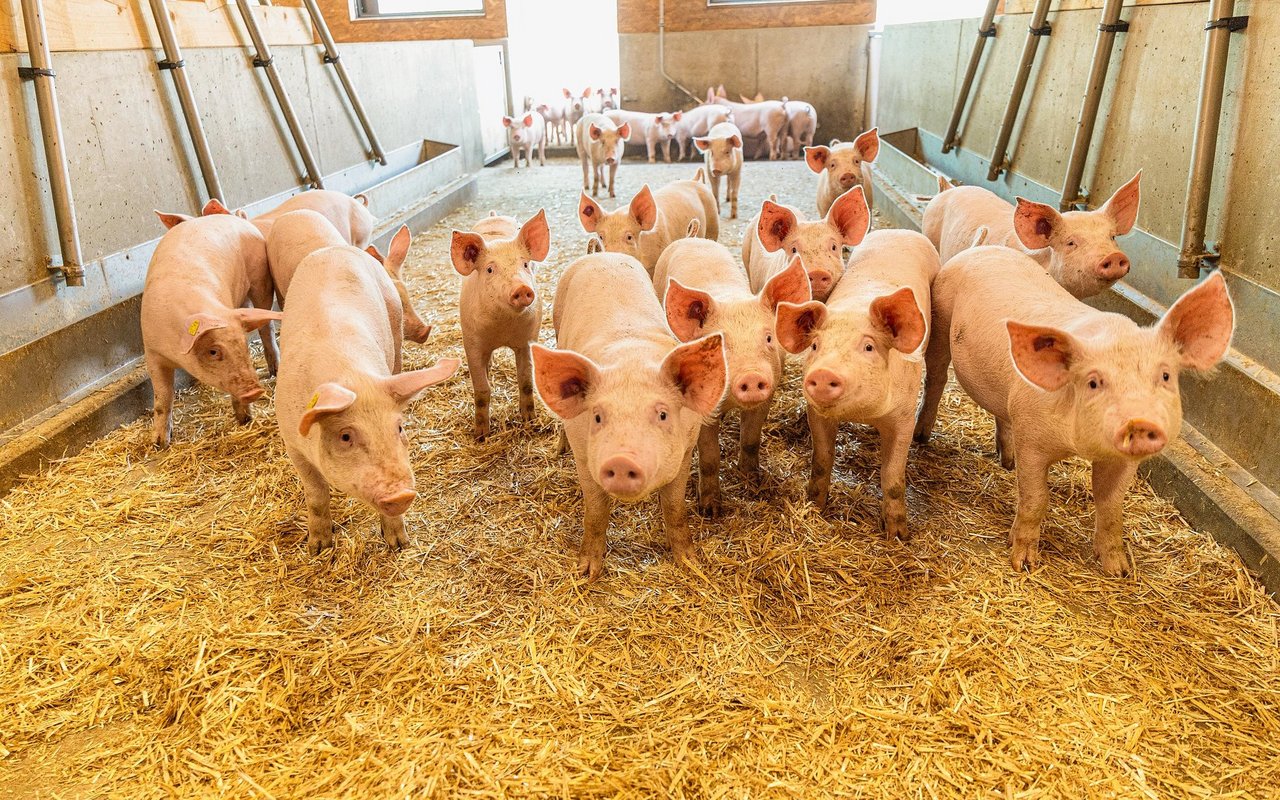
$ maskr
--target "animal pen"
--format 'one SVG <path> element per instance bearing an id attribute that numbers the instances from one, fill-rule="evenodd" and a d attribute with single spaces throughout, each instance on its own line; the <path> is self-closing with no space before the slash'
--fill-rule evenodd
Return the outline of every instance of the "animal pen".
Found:
<path id="1" fill-rule="evenodd" d="M 998 0 L 966 5 L 975 16 L 876 26 L 876 0 L 617 0 L 618 88 L 602 84 L 586 62 L 577 84 L 525 95 L 506 43 L 519 0 L 148 0 L 14 0 L 4 27 L 9 103 L 0 306 L 0 797 L 1273 797 L 1280 785 L 1280 500 L 1280 268 L 1273 239 L 1279 205 L 1266 164 L 1279 140 L 1280 12 L 1259 1 Z M 1012 263 L 1009 289 L 954 297 L 956 276 L 989 274 Z M 1064 430 L 1076 447 L 1034 478 L 1035 443 Z M 1048 483 L 1035 548 L 1020 551 L 1037 486 Z M 988 313 L 1012 297 L 995 346 L 975 348 Z M 892 398 L 870 416 L 835 401 L 853 394 Z M 1117 495 L 1101 476 L 1122 460 L 1138 477 Z M 926 426 L 928 378 L 944 384 L 934 426 Z M 1119 551 L 1107 550 L 1111 510 L 1123 519 Z M 1011 381 L 996 403 L 985 388 L 994 374 Z M 909 442 L 898 483 L 894 441 Z M 1057 397 L 1048 418 L 1023 408 Z M 825 468 L 826 430 L 842 420 Z"/>

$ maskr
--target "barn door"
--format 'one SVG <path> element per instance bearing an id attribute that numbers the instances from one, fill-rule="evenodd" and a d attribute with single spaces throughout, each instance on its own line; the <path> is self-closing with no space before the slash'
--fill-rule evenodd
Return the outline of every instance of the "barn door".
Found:
<path id="1" fill-rule="evenodd" d="M 502 116 L 512 113 L 508 95 L 508 80 L 506 64 L 505 43 L 476 45 L 473 49 L 477 98 L 476 106 L 479 112 L 481 137 L 485 164 L 489 163 L 505 154 L 508 148 L 506 130 L 502 123 Z"/>

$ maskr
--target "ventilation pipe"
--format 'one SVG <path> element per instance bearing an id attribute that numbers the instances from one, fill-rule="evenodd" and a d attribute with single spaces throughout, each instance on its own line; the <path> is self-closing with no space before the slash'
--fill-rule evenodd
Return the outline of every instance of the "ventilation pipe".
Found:
<path id="1" fill-rule="evenodd" d="M 1074 138 L 1060 202 L 1060 210 L 1065 211 L 1086 200 L 1081 194 L 1080 187 L 1105 83 L 1116 33 L 1129 31 L 1129 23 L 1120 21 L 1122 0 L 1105 0 L 1090 72 Z"/>

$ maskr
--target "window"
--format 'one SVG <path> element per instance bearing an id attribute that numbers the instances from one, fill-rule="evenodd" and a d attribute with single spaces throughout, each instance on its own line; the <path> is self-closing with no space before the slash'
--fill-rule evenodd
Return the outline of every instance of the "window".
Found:
<path id="1" fill-rule="evenodd" d="M 484 0 L 356 0 L 357 15 L 361 18 L 378 17 L 434 17 L 457 16 L 480 16 L 484 14 Z"/>
<path id="2" fill-rule="evenodd" d="M 785 4 L 793 4 L 813 2 L 828 2 L 831 0 L 707 0 L 708 7 L 727 6 L 734 6 L 768 4 L 776 5 Z"/>

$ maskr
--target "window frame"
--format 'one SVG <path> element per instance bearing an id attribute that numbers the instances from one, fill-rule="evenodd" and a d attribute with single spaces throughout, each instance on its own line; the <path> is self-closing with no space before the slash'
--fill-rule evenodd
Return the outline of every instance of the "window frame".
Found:
<path id="1" fill-rule="evenodd" d="M 800 5 L 816 3 L 832 2 L 832 0 L 705 0 L 708 8 L 718 9 L 764 5 Z"/>
<path id="2" fill-rule="evenodd" d="M 454 0 L 459 3 L 476 2 L 479 6 L 479 10 L 469 9 L 446 11 L 390 12 L 382 12 L 378 10 L 379 0 L 352 0 L 352 19 L 356 21 L 379 20 L 421 20 L 467 18 L 484 18 L 488 12 L 488 0 Z"/>

